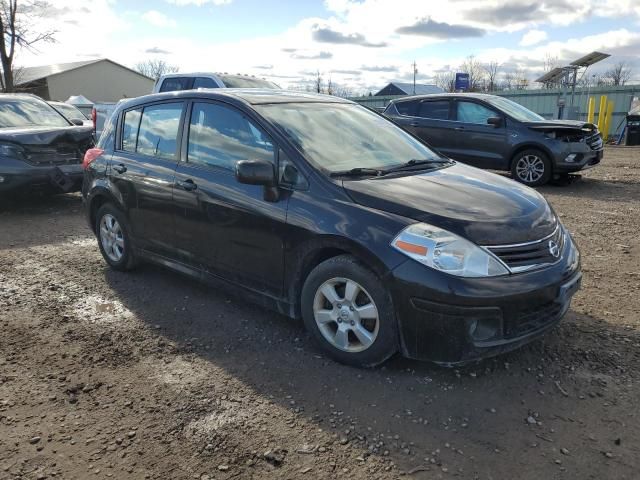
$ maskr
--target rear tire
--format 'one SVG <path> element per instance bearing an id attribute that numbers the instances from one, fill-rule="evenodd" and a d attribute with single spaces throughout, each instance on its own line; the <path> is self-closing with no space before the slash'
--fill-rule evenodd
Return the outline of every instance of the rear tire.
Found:
<path id="1" fill-rule="evenodd" d="M 361 367 L 371 367 L 381 364 L 398 351 L 397 324 L 391 298 L 379 278 L 350 255 L 343 255 L 326 260 L 315 267 L 308 276 L 304 284 L 301 297 L 302 316 L 306 327 L 320 347 L 336 360 L 345 364 Z"/>
<path id="2" fill-rule="evenodd" d="M 128 271 L 134 269 L 137 263 L 133 250 L 132 245 L 129 226 L 125 216 L 120 210 L 110 203 L 106 203 L 100 207 L 96 215 L 96 224 L 95 229 L 99 247 L 104 259 L 111 268 L 121 271 Z"/>
<path id="3" fill-rule="evenodd" d="M 512 177 L 517 181 L 531 187 L 543 185 L 547 183 L 552 177 L 552 166 L 550 161 L 546 154 L 539 150 L 535 149 L 529 149 L 518 153 L 514 157 L 511 164 L 511 169 Z"/>

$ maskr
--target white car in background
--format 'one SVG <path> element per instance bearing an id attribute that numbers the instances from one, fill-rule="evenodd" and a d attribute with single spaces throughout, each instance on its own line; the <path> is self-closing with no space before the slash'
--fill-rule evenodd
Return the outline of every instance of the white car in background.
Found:
<path id="1" fill-rule="evenodd" d="M 76 107 L 70 104 L 64 102 L 50 101 L 46 103 L 48 103 L 59 113 L 69 121 L 76 125 L 93 126 L 93 122 L 89 119 Z"/>
<path id="2" fill-rule="evenodd" d="M 183 74 L 169 74 L 161 76 L 156 82 L 152 93 L 156 93 L 204 88 L 247 88 L 278 89 L 280 87 L 274 83 L 254 76 L 237 74 L 234 75 L 225 73 L 185 73 Z"/>

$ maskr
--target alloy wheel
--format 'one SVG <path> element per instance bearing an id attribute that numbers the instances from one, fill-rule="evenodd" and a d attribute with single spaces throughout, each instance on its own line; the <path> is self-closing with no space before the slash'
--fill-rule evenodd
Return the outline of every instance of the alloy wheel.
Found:
<path id="1" fill-rule="evenodd" d="M 333 278 L 324 282 L 317 290 L 314 298 L 313 311 L 316 324 L 324 338 L 334 347 L 345 352 L 355 353 L 364 351 L 373 344 L 378 334 L 380 322 L 378 309 L 369 293 L 359 284 L 351 279 L 343 278 Z"/>
<path id="2" fill-rule="evenodd" d="M 125 250 L 124 237 L 122 229 L 116 218 L 110 214 L 105 214 L 100 221 L 100 241 L 104 251 L 108 258 L 114 262 L 118 262 L 123 258 Z"/>
<path id="3" fill-rule="evenodd" d="M 543 176 L 545 172 L 545 165 L 543 159 L 536 155 L 529 154 L 521 157 L 518 161 L 516 167 L 516 173 L 520 180 L 527 183 L 534 183 L 540 180 Z"/>

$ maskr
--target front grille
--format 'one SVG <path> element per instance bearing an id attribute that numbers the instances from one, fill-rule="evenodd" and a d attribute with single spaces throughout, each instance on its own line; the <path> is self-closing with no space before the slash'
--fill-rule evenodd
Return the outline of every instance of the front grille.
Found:
<path id="1" fill-rule="evenodd" d="M 70 143 L 60 143 L 55 145 L 39 146 L 40 145 L 26 147 L 26 160 L 31 164 L 40 166 L 49 165 L 61 165 L 76 164 L 81 163 L 82 155 L 77 145 Z"/>
<path id="2" fill-rule="evenodd" d="M 504 338 L 510 338 L 518 337 L 541 329 L 557 320 L 563 309 L 563 305 L 555 302 L 550 302 L 546 304 L 528 308 L 515 312 L 505 319 L 504 330 Z"/>
<path id="3" fill-rule="evenodd" d="M 537 241 L 514 245 L 492 246 L 487 247 L 490 251 L 503 261 L 514 273 L 527 270 L 546 265 L 555 263 L 559 259 L 564 247 L 564 235 L 562 230 L 559 225 L 552 234 L 542 239 Z M 554 243 L 557 248 L 557 252 L 553 247 Z"/>

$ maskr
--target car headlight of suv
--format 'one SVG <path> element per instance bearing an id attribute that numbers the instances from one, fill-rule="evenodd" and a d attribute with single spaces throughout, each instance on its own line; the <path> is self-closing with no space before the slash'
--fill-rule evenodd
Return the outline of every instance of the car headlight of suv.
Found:
<path id="1" fill-rule="evenodd" d="M 490 253 L 469 241 L 457 235 L 443 229 L 424 223 L 417 223 L 407 227 L 391 242 L 391 246 L 398 251 L 419 262 L 431 268 L 453 275 L 463 277 L 489 277 L 509 274 L 508 269 Z"/>
<path id="2" fill-rule="evenodd" d="M 0 142 L 0 156 L 22 159 L 25 155 L 25 151 L 23 147 L 19 145 L 9 142 Z"/>

